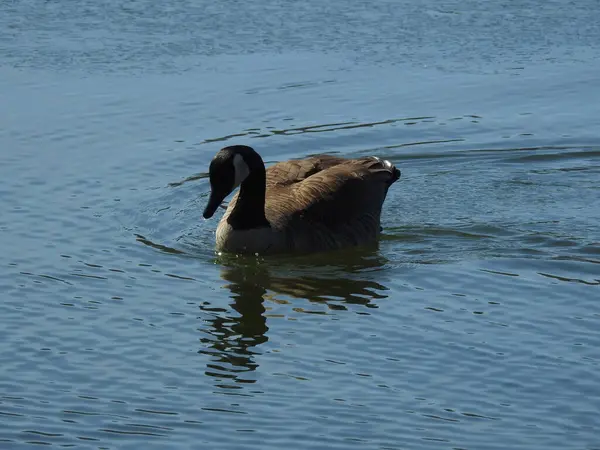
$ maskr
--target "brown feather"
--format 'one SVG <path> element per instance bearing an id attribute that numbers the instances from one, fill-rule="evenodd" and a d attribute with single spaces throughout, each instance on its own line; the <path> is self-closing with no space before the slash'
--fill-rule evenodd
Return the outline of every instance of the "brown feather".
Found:
<path id="1" fill-rule="evenodd" d="M 338 160 L 336 165 L 330 164 L 333 160 L 326 160 L 327 167 L 315 172 L 296 184 L 290 189 L 285 201 L 268 201 L 280 197 L 275 189 L 272 196 L 268 196 L 266 208 L 267 218 L 275 228 L 287 229 L 289 234 L 294 237 L 294 247 L 305 247 L 321 249 L 336 248 L 361 244 L 373 241 L 378 237 L 380 230 L 380 213 L 392 175 L 382 162 L 371 157 L 359 160 Z M 275 212 L 269 207 L 272 202 L 283 206 L 274 210 L 279 214 L 273 214 L 270 218 L 268 212 Z"/>

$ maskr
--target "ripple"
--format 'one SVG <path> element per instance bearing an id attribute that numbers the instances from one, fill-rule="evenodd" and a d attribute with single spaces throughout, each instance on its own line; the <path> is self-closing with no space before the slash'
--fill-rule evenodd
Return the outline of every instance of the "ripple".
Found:
<path id="1" fill-rule="evenodd" d="M 564 152 L 539 153 L 522 156 L 517 158 L 507 159 L 506 162 L 523 163 L 529 163 L 559 161 L 570 159 L 595 158 L 600 157 L 600 150 L 592 149 L 581 151 L 569 151 L 573 148 L 563 147 L 555 147 L 553 148 L 539 148 L 521 149 L 529 151 L 552 150 L 568 150 Z M 595 169 L 592 167 L 579 167 L 577 168 L 567 168 L 555 169 L 561 171 L 577 171 Z M 538 172 L 541 173 L 548 173 L 546 172 Z"/>
<path id="2" fill-rule="evenodd" d="M 592 281 L 587 281 L 582 279 L 576 278 L 563 277 L 558 275 L 554 275 L 546 273 L 539 272 L 540 275 L 546 277 L 555 279 L 560 281 L 569 282 L 575 282 L 584 284 L 592 286 L 595 285 L 600 285 L 600 279 L 596 279 Z"/>

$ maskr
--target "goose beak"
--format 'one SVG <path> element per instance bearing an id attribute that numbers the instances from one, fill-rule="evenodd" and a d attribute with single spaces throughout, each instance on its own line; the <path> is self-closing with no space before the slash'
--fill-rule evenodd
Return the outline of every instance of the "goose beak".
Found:
<path id="1" fill-rule="evenodd" d="M 211 218 L 224 199 L 227 195 L 223 195 L 220 193 L 218 193 L 213 190 L 210 195 L 207 205 L 203 213 L 203 218 L 207 219 Z"/>

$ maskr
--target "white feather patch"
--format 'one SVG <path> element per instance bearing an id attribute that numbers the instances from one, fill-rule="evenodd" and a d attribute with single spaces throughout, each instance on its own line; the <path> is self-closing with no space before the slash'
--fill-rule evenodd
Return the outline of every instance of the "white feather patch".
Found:
<path id="1" fill-rule="evenodd" d="M 243 158 L 240 154 L 236 154 L 233 159 L 234 173 L 235 174 L 234 189 L 236 188 L 246 179 L 250 172 L 250 170 Z"/>
<path id="2" fill-rule="evenodd" d="M 374 156 L 372 158 L 382 163 L 386 169 L 390 170 L 392 168 L 393 164 L 388 160 L 382 160 L 381 158 Z"/>

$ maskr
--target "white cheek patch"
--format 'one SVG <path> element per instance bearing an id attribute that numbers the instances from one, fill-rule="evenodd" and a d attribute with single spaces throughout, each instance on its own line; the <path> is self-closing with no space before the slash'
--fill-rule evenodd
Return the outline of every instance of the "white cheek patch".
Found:
<path id="1" fill-rule="evenodd" d="M 236 188 L 246 179 L 250 172 L 250 170 L 243 158 L 240 154 L 236 154 L 233 159 L 234 173 L 235 174 L 234 189 Z"/>

